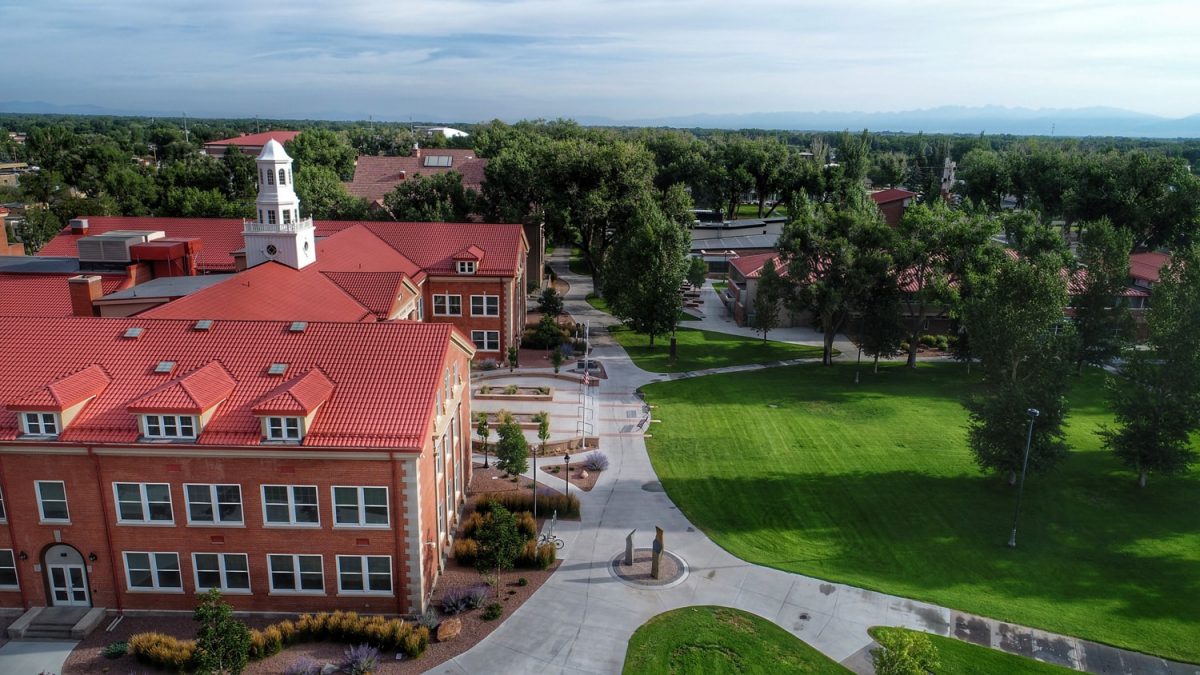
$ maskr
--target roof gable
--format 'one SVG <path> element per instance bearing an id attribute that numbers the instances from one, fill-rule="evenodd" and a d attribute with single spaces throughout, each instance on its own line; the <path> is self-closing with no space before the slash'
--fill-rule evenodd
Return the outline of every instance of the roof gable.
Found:
<path id="1" fill-rule="evenodd" d="M 286 382 L 270 392 L 253 407 L 252 412 L 256 415 L 309 415 L 328 400 L 334 391 L 334 384 L 320 370 L 313 368 L 303 375 Z"/>
<path id="2" fill-rule="evenodd" d="M 237 384 L 227 370 L 217 361 L 213 361 L 185 375 L 161 386 L 132 401 L 128 407 L 129 412 L 135 413 L 172 412 L 199 414 L 206 412 L 227 398 Z"/>
<path id="3" fill-rule="evenodd" d="M 15 401 L 7 406 L 9 410 L 60 412 L 97 396 L 107 387 L 111 380 L 101 367 L 93 364 L 70 375 L 61 378 Z"/>

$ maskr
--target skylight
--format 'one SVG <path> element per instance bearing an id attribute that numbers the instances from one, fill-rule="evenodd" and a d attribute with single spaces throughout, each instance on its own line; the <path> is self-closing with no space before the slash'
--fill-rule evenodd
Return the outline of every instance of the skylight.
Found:
<path id="1" fill-rule="evenodd" d="M 268 369 L 268 375 L 282 375 L 286 373 L 288 367 L 287 363 L 276 362 L 271 364 Z"/>
<path id="2" fill-rule="evenodd" d="M 303 321 L 296 321 L 291 323 L 289 331 L 295 333 L 304 332 L 307 326 L 307 322 Z"/>
<path id="3" fill-rule="evenodd" d="M 208 331 L 213 326 L 213 321 L 205 319 L 203 320 L 199 320 L 195 323 L 193 327 L 195 331 Z"/>
<path id="4" fill-rule="evenodd" d="M 143 334 L 144 330 L 142 327 L 131 327 L 126 329 L 122 336 L 123 338 L 132 339 L 137 339 Z"/>
<path id="5" fill-rule="evenodd" d="M 154 372 L 160 374 L 169 374 L 173 372 L 177 362 L 164 360 L 157 363 L 154 369 Z"/>
<path id="6" fill-rule="evenodd" d="M 423 166 L 428 167 L 452 167 L 453 156 L 425 156 L 423 159 Z"/>

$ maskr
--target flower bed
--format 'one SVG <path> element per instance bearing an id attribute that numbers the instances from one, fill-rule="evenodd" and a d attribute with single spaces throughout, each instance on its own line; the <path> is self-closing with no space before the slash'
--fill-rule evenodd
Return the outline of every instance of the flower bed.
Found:
<path id="1" fill-rule="evenodd" d="M 538 401 L 549 401 L 553 399 L 553 388 L 545 386 L 493 385 L 485 384 L 473 391 L 473 398 L 477 400 L 515 400 Z"/>

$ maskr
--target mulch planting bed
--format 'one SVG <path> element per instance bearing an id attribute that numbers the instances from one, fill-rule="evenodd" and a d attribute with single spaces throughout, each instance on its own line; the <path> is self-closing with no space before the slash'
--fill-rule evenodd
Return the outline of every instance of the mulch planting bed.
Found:
<path id="1" fill-rule="evenodd" d="M 584 491 L 590 491 L 595 485 L 599 478 L 601 472 L 595 471 L 588 471 L 584 469 L 583 462 L 578 462 L 569 464 L 569 475 L 564 476 L 562 464 L 553 463 L 547 466 L 539 466 L 539 470 L 560 478 L 567 478 L 573 487 L 577 487 Z M 581 476 L 585 471 L 587 475 L 586 479 Z"/>

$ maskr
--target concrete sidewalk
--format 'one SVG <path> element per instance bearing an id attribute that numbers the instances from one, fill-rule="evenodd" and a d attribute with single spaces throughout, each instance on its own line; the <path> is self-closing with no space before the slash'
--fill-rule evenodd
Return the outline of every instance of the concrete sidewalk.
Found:
<path id="1" fill-rule="evenodd" d="M 559 521 L 556 532 L 565 542 L 561 566 L 539 590 L 495 631 L 467 652 L 429 671 L 437 673 L 621 673 L 629 639 L 639 626 L 663 611 L 693 605 L 719 605 L 737 608 L 767 618 L 835 660 L 860 673 L 871 673 L 868 628 L 878 625 L 901 626 L 957 638 L 1081 670 L 1098 673 L 1156 673 L 1196 675 L 1199 668 L 966 614 L 931 604 L 754 565 L 734 557 L 693 526 L 662 490 L 640 434 L 618 433 L 625 410 L 643 403 L 635 392 L 643 385 L 666 377 L 640 370 L 605 331 L 596 331 L 594 358 L 603 361 L 608 377 L 600 387 L 599 429 L 610 465 L 591 492 L 578 492 L 584 509 L 581 521 Z M 684 560 L 691 570 L 684 582 L 663 591 L 634 588 L 612 574 L 611 561 L 624 550 L 625 536 L 634 529 L 637 547 L 648 546 L 656 525 L 665 529 L 666 548 Z M 572 285 L 565 304 L 574 318 L 590 320 L 594 329 L 616 321 L 592 308 L 582 299 L 592 289 L 590 279 L 568 273 L 563 256 L 553 256 L 554 268 Z"/>
<path id="2" fill-rule="evenodd" d="M 0 647 L 0 673 L 7 675 L 39 675 L 43 673 L 54 675 L 61 674 L 65 661 L 78 643 L 74 641 L 11 641 Z"/>

